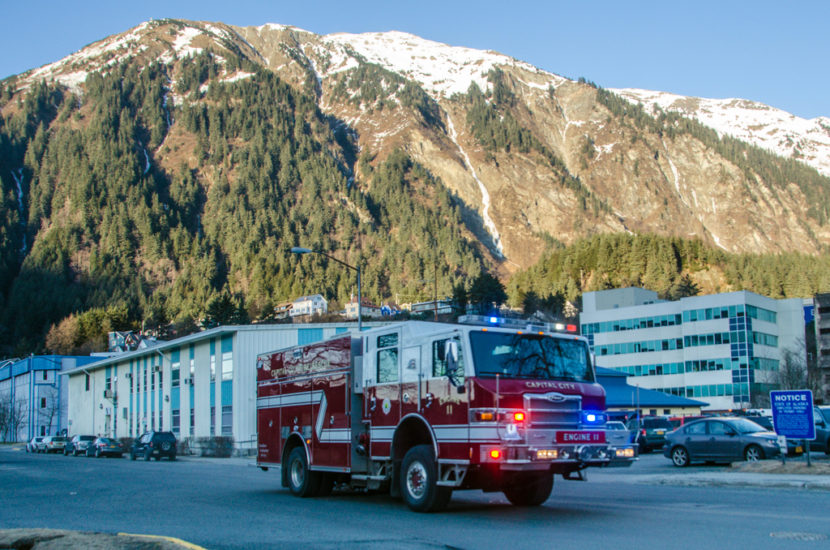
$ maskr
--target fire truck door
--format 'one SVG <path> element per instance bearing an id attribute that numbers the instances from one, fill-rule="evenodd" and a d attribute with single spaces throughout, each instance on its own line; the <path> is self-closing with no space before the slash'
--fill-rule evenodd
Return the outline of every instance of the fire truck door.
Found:
<path id="1" fill-rule="evenodd" d="M 400 379 L 401 395 L 400 399 L 401 407 L 401 419 L 408 414 L 419 412 L 419 401 L 421 397 L 421 384 L 422 376 L 421 367 L 422 363 L 421 358 L 421 346 L 411 346 L 403 349 Z"/>
<path id="2" fill-rule="evenodd" d="M 463 351 L 459 346 L 457 350 L 458 358 L 451 361 L 446 357 L 448 341 L 456 339 L 438 338 L 430 342 L 429 360 L 425 361 L 422 394 L 422 414 L 434 428 L 439 441 L 439 455 L 444 456 L 463 456 L 467 453 L 470 438 L 469 425 L 468 386 L 464 370 Z"/>

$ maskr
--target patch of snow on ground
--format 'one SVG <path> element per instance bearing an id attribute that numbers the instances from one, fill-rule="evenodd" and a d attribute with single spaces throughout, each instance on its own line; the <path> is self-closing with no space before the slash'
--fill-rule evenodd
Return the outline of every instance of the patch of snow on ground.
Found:
<path id="1" fill-rule="evenodd" d="M 728 251 L 728 249 L 722 244 L 721 243 L 719 237 L 714 234 L 710 232 L 712 238 L 716 245 L 726 251 Z"/>
<path id="2" fill-rule="evenodd" d="M 238 71 L 232 75 L 227 76 L 220 81 L 224 82 L 228 82 L 226 83 L 234 82 L 252 77 L 255 73 L 251 73 L 242 71 Z"/>
<path id="3" fill-rule="evenodd" d="M 597 159 L 601 158 L 604 155 L 610 155 L 613 151 L 615 143 L 609 143 L 611 144 L 600 145 L 595 147 L 597 151 Z"/>
<path id="4" fill-rule="evenodd" d="M 273 23 L 267 23 L 254 28 L 260 33 L 263 31 L 285 31 L 287 30 L 309 34 L 314 34 L 309 31 L 292 26 Z"/>
<path id="5" fill-rule="evenodd" d="M 24 228 L 21 248 L 21 252 L 24 256 L 27 250 L 26 241 L 25 228 L 26 222 L 24 216 L 24 208 L 22 184 L 23 182 L 23 168 L 21 167 L 16 171 L 12 170 L 11 173 L 16 185 L 18 202 L 18 208 L 20 216 L 20 225 Z"/>
<path id="6" fill-rule="evenodd" d="M 504 253 L 499 234 L 494 222 L 489 216 L 490 200 L 489 194 L 486 188 L 482 182 L 478 177 L 469 157 L 458 141 L 457 136 L 451 117 L 447 114 L 449 137 L 457 147 L 463 158 L 466 166 L 470 171 L 479 188 L 482 195 L 482 216 L 485 226 L 492 238 L 496 248 L 496 253 L 499 257 L 504 258 Z"/>
<path id="7" fill-rule="evenodd" d="M 674 111 L 695 119 L 717 131 L 719 135 L 727 134 L 787 158 L 793 157 L 796 144 L 802 144 L 800 151 L 803 156 L 801 160 L 825 175 L 830 176 L 830 134 L 827 130 L 830 118 L 820 117 L 808 120 L 760 103 L 737 98 L 721 99 L 693 98 L 664 92 L 635 89 L 612 89 L 611 91 L 635 103 L 642 103 L 650 113 L 651 105 L 655 104 L 665 111 Z"/>
<path id="8" fill-rule="evenodd" d="M 534 73 L 548 75 L 553 83 L 558 76 L 541 72 L 535 67 L 498 53 L 448 45 L 423 39 L 407 33 L 393 31 L 389 32 L 354 34 L 340 33 L 323 36 L 323 42 L 333 45 L 350 46 L 370 62 L 376 63 L 421 83 L 425 90 L 439 96 L 448 97 L 456 93 L 465 94 L 471 83 L 476 83 L 482 91 L 488 89 L 486 74 L 495 67 L 501 65 L 519 66 Z"/>
<path id="9" fill-rule="evenodd" d="M 187 26 L 182 29 L 176 37 L 172 45 L 173 49 L 179 57 L 193 55 L 197 55 L 202 52 L 202 48 L 197 48 L 190 46 L 191 43 L 194 38 L 205 33 L 202 29 L 190 26 Z"/>
<path id="10" fill-rule="evenodd" d="M 149 23 L 145 22 L 128 32 L 110 37 L 92 44 L 54 63 L 45 65 L 32 72 L 27 79 L 31 81 L 52 78 L 69 87 L 77 89 L 78 85 L 85 80 L 87 72 L 75 70 L 71 73 L 60 75 L 62 71 L 72 70 L 76 65 L 90 61 L 112 51 L 126 50 L 124 54 L 115 58 L 119 61 L 126 60 L 147 47 L 141 46 L 137 43 L 143 35 L 145 30 L 149 27 Z"/>

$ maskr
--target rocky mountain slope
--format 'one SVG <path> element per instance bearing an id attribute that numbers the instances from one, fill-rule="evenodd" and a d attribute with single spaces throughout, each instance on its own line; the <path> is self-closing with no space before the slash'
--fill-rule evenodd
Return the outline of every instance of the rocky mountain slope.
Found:
<path id="1" fill-rule="evenodd" d="M 240 28 L 217 23 L 158 20 L 101 40 L 59 61 L 0 82 L 0 352 L 41 350 L 45 333 L 58 349 L 82 349 L 87 339 L 118 327 L 189 325 L 215 311 L 234 311 L 234 319 L 270 321 L 276 304 L 306 293 L 321 293 L 342 304 L 355 292 L 353 273 L 320 257 L 299 259 L 286 251 L 292 246 L 316 247 L 363 266 L 363 295 L 374 301 L 415 301 L 449 295 L 487 269 L 505 277 L 520 271 L 509 287 L 514 306 L 530 291 L 550 303 L 577 299 L 582 291 L 609 285 L 650 284 L 666 292 L 683 293 L 704 282 L 711 289 L 745 288 L 756 274 L 773 296 L 818 291 L 812 255 L 828 251 L 830 204 L 826 120 L 800 121 L 770 108 L 628 90 L 608 91 L 583 80 L 572 81 L 501 54 L 439 44 L 399 32 L 320 35 L 280 25 Z M 787 271 L 774 262 L 754 262 L 726 253 L 773 253 L 801 252 Z M 636 233 L 626 266 L 613 256 L 622 235 Z M 703 273 L 714 261 L 722 275 Z"/>
<path id="2" fill-rule="evenodd" d="M 673 131 L 686 123 L 673 120 L 645 125 L 635 117 L 612 111 L 591 83 L 571 81 L 500 54 L 440 44 L 399 32 L 320 35 L 281 25 L 241 28 L 215 23 L 153 21 L 94 44 L 58 62 L 21 75 L 16 86 L 50 78 L 82 93 L 85 74 L 123 63 L 165 62 L 211 50 L 220 61 L 227 55 L 240 55 L 297 87 L 314 87 L 319 107 L 354 140 L 361 153 L 380 159 L 400 147 L 452 190 L 466 206 L 467 224 L 507 272 L 533 264 L 550 238 L 566 243 L 594 233 L 631 231 L 699 238 L 733 252 L 765 252 L 781 250 L 823 251 L 829 238 L 826 222 L 828 179 L 804 169 L 806 176 L 781 168 L 793 156 L 826 174 L 830 165 L 830 126 L 827 119 L 805 121 L 771 108 L 738 100 L 714 101 L 633 90 L 618 90 L 621 97 L 645 104 L 645 116 L 660 118 L 653 105 L 694 118 L 723 135 L 727 134 L 779 154 L 764 160 L 777 167 L 760 173 L 755 166 L 734 160 L 749 155 L 744 151 L 731 158 L 715 146 L 716 136 L 708 141 L 689 131 Z M 249 78 L 251 73 L 237 70 L 216 75 L 217 82 Z M 168 98 L 177 107 L 195 100 L 176 92 L 172 81 Z M 475 103 L 470 88 L 478 88 L 484 95 L 484 104 Z M 512 138 L 488 142 L 486 136 L 512 134 Z M 360 166 L 354 166 L 353 177 L 361 178 Z"/>

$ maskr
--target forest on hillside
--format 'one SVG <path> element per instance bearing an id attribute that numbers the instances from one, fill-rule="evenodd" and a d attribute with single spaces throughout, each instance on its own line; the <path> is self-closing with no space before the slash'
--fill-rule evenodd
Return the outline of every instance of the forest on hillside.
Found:
<path id="1" fill-rule="evenodd" d="M 340 125 L 319 112 L 313 95 L 295 91 L 271 72 L 258 71 L 248 79 L 224 83 L 211 78 L 221 71 L 210 52 L 168 66 L 158 64 L 145 68 L 124 65 L 106 75 L 91 73 L 82 98 L 52 85 L 40 84 L 26 94 L 11 94 L 6 86 L 0 96 L 0 174 L 3 203 L 0 236 L 3 262 L 0 266 L 0 347 L 6 355 L 43 350 L 45 334 L 56 329 L 77 347 L 99 345 L 104 330 L 170 326 L 175 334 L 193 330 L 217 301 L 234 303 L 239 319 L 268 320 L 276 304 L 313 291 L 343 304 L 356 290 L 354 274 L 321 256 L 300 259 L 287 251 L 294 245 L 328 252 L 364 269 L 363 294 L 377 303 L 397 294 L 428 297 L 437 271 L 441 294 L 448 294 L 456 283 L 481 272 L 484 261 L 461 221 L 457 203 L 441 182 L 399 150 L 377 160 L 365 151 L 362 158 L 363 179 L 355 182 L 349 152 L 332 130 Z M 166 84 L 175 75 L 180 103 L 173 107 Z M 18 198 L 15 175 L 22 181 Z"/>
<path id="2" fill-rule="evenodd" d="M 275 305 L 308 293 L 320 293 L 340 307 L 356 292 L 355 274 L 321 255 L 297 256 L 288 252 L 293 245 L 324 251 L 363 270 L 363 296 L 376 303 L 417 301 L 440 297 L 488 296 L 530 313 L 539 309 L 560 317 L 585 291 L 637 285 L 656 290 L 663 298 L 744 289 L 774 297 L 808 296 L 830 289 L 830 257 L 789 254 L 755 256 L 729 254 L 694 241 L 648 235 L 597 235 L 565 247 L 546 234 L 550 248 L 538 264 L 504 281 L 506 295 L 491 275 L 498 267 L 476 240 L 466 206 L 435 176 L 401 150 L 377 152 L 359 149 L 343 122 L 319 111 L 315 89 L 299 90 L 243 58 L 225 54 L 221 65 L 210 51 L 167 64 L 115 65 L 108 74 L 90 73 L 82 96 L 47 82 L 20 91 L 13 79 L 0 84 L 0 357 L 52 351 L 102 350 L 107 330 L 150 329 L 172 338 L 217 322 L 272 322 Z M 552 152 L 520 126 L 520 107 L 497 71 L 490 73 L 491 92 L 474 89 L 453 100 L 465 103 L 472 134 L 487 152 L 531 154 L 551 167 L 561 185 L 577 192 L 586 213 L 607 209 Z M 423 90 L 378 67 L 366 64 L 336 84 L 335 93 L 376 110 L 406 109 L 422 123 L 442 127 L 440 111 Z M 658 124 L 636 109 L 621 114 L 636 124 Z M 224 82 L 219 76 L 238 70 L 252 76 Z M 814 216 L 824 220 L 827 205 L 817 200 Z M 603 99 L 611 109 L 620 109 L 610 97 Z"/>

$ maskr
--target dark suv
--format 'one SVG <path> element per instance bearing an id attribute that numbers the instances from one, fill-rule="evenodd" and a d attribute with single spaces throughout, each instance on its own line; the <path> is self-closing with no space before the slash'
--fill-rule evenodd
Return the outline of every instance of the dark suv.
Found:
<path id="1" fill-rule="evenodd" d="M 142 456 L 147 461 L 154 457 L 157 461 L 166 456 L 170 460 L 176 460 L 176 448 L 177 442 L 173 432 L 154 432 L 146 432 L 134 441 L 130 451 L 130 456 L 133 461 Z"/>
<path id="2" fill-rule="evenodd" d="M 636 440 L 641 454 L 657 449 L 662 449 L 666 442 L 666 434 L 672 431 L 674 428 L 668 418 L 659 416 L 645 416 L 640 418 L 638 425 L 637 418 L 630 419 L 628 426 L 629 430 L 637 433 Z"/>

